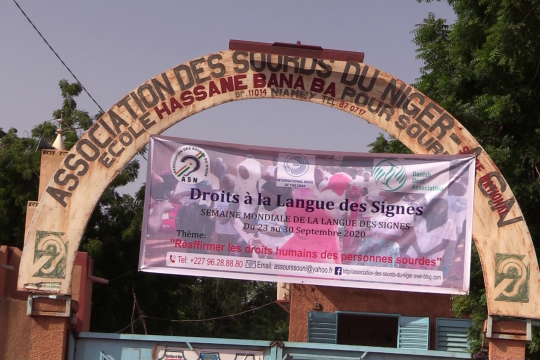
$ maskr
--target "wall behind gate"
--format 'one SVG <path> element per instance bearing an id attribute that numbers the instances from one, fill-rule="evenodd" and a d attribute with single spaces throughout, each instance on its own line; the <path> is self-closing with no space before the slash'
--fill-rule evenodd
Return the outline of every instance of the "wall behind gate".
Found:
<path id="1" fill-rule="evenodd" d="M 308 312 L 316 310 L 315 303 L 319 303 L 322 311 L 327 312 L 344 311 L 389 314 L 399 314 L 406 316 L 430 317 L 430 349 L 435 349 L 435 326 L 437 317 L 453 318 L 451 296 L 446 294 L 430 294 L 406 292 L 347 288 L 340 288 L 321 286 L 291 284 L 291 301 L 289 335 L 289 341 L 300 342 L 307 342 L 308 324 Z"/>

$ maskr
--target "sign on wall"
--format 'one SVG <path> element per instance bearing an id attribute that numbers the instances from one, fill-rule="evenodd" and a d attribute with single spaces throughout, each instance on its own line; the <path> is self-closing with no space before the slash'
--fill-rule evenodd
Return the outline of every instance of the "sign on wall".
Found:
<path id="1" fill-rule="evenodd" d="M 447 156 L 345 153 L 320 153 L 311 151 L 243 146 L 155 136 L 150 138 L 150 152 L 139 269 L 143 271 L 256 280 L 295 282 L 366 288 L 380 288 L 413 291 L 464 294 L 468 292 L 472 225 L 475 158 L 470 155 Z"/>
<path id="2" fill-rule="evenodd" d="M 155 360 L 263 360 L 264 356 L 264 351 L 234 349 L 207 349 L 191 348 L 169 347 L 158 345 L 154 347 L 152 359 Z"/>

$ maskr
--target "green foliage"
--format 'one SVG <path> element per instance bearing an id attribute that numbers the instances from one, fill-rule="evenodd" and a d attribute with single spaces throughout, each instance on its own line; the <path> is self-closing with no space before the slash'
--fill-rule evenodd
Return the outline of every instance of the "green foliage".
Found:
<path id="1" fill-rule="evenodd" d="M 465 0 L 448 0 L 457 14 L 457 23 L 450 25 L 431 14 L 414 32 L 418 56 L 425 63 L 415 86 L 439 103 L 459 120 L 477 139 L 495 162 L 511 187 L 527 222 L 537 253 L 540 245 L 540 102 L 540 2 L 536 0 L 495 0 L 487 1 Z M 470 314 L 475 324 L 471 334 L 477 350 L 479 343 L 480 325 L 487 315 L 484 286 L 479 273 L 474 275 L 469 296 L 455 298 L 454 308 L 459 315 Z M 537 351 L 540 346 L 536 337 L 528 350 Z M 471 267 L 480 271 L 479 260 L 475 255 Z"/>
<path id="2" fill-rule="evenodd" d="M 126 195 L 119 196 L 113 189 L 115 184 L 112 184 L 103 195 L 91 218 L 86 230 L 83 247 L 95 260 L 95 275 L 113 280 L 109 285 L 96 285 L 93 295 L 91 331 L 116 332 L 130 324 L 133 312 L 133 289 L 136 294 L 138 303 L 147 316 L 145 320 L 150 334 L 196 336 L 231 338 L 286 340 L 288 337 L 288 315 L 275 304 L 254 311 L 248 311 L 275 301 L 277 290 L 275 284 L 271 283 L 210 278 L 205 278 L 137 272 L 144 198 L 144 187 L 133 197 Z M 142 322 L 138 321 L 134 326 L 134 333 L 144 333 Z M 216 320 L 188 322 L 184 320 L 202 320 L 220 317 Z M 233 317 L 219 318 L 225 316 L 244 312 L 248 312 Z M 140 317 L 136 309 L 134 319 Z M 124 332 L 130 332 L 132 327 L 128 327 Z M 180 320 L 185 322 L 171 321 Z"/>
<path id="3" fill-rule="evenodd" d="M 18 137 L 16 129 L 12 128 L 0 139 L 0 245 L 18 246 L 21 249 L 24 243 L 25 224 L 27 204 L 28 200 L 37 200 L 39 183 L 40 153 L 35 151 L 37 144 L 37 140 L 30 138 L 22 138 Z"/>
<path id="4" fill-rule="evenodd" d="M 540 353 L 540 327 L 533 327 L 533 331 L 532 333 L 533 337 L 531 342 L 529 343 L 528 348 L 530 354 L 536 354 Z"/>
<path id="5" fill-rule="evenodd" d="M 97 119 L 103 114 L 99 113 L 92 117 L 86 111 L 78 109 L 75 99 L 82 91 L 81 85 L 77 83 L 70 83 L 66 80 L 60 80 L 59 85 L 63 100 L 61 108 L 54 111 L 52 115 L 55 121 L 61 118 L 65 120 L 63 127 L 66 130 L 64 138 L 65 147 L 69 150 L 76 142 L 80 136 L 93 124 L 93 120 Z M 52 143 L 56 137 L 56 132 L 57 126 L 50 121 L 47 121 L 38 125 L 32 129 L 32 137 L 37 138 L 42 137 L 49 142 Z"/>
<path id="6" fill-rule="evenodd" d="M 231 314 L 243 312 L 247 309 L 259 307 L 275 300 L 276 294 L 276 288 L 274 283 L 207 278 L 199 278 L 196 282 L 196 286 L 192 286 L 194 298 L 192 313 L 193 318 L 217 317 L 221 314 Z M 286 340 L 288 332 L 287 314 L 276 305 L 272 304 L 256 311 L 243 314 L 233 317 L 213 321 L 190 324 L 191 331 L 200 336 L 211 333 L 223 338 L 234 337 L 241 333 L 243 338 L 256 339 L 277 339 Z"/>
<path id="7" fill-rule="evenodd" d="M 402 143 L 399 140 L 390 138 L 391 139 L 386 139 L 384 135 L 380 133 L 379 135 L 373 143 L 367 144 L 372 148 L 368 151 L 371 153 L 383 153 L 406 154 L 412 154 L 412 151 L 410 150 Z"/>
<path id="8" fill-rule="evenodd" d="M 20 138 L 17 134 L 17 130 L 12 127 L 0 140 L 0 244 L 23 248 L 27 205 L 28 200 L 38 200 L 39 174 L 41 152 L 37 150 L 38 139 L 42 136 L 51 143 L 55 141 L 57 125 L 47 121 L 33 128 L 31 132 L 32 137 Z M 70 84 L 65 80 L 61 80 L 59 84 L 63 100 L 63 107 L 52 114 L 58 119 L 63 111 L 67 130 L 65 136 L 65 145 L 68 150 L 78 139 L 78 132 L 91 127 L 92 119 L 87 112 L 77 109 L 74 98 L 83 90 L 78 83 Z M 138 170 L 138 164 L 131 164 L 114 180 L 126 183 L 135 179 L 137 175 L 133 173 L 133 166 Z M 131 180 L 127 179 L 125 174 L 129 175 Z M 6 133 L 0 129 L 0 134 Z"/>
<path id="9" fill-rule="evenodd" d="M 120 194 L 117 189 L 136 180 L 139 170 L 139 162 L 133 161 L 124 167 L 103 193 L 90 218 L 81 242 L 81 250 L 88 252 L 95 260 L 94 275 L 112 280 L 109 285 L 95 285 L 93 290 L 91 330 L 105 332 L 132 331 L 132 326 L 125 327 L 139 317 L 138 310 L 133 316 L 133 290 L 140 306 L 148 316 L 145 320 L 150 334 L 281 340 L 288 340 L 288 314 L 273 303 L 277 294 L 276 285 L 272 283 L 143 273 L 137 271 L 139 257 L 144 198 L 144 186 L 133 196 Z M 40 136 L 52 143 L 56 136 L 56 125 L 52 122 L 45 122 L 32 129 L 32 138 L 18 138 L 16 129 L 11 129 L 6 133 L 0 128 L 0 244 L 23 247 L 27 200 L 38 200 L 40 158 L 42 153 L 35 151 Z M 92 118 L 85 111 L 78 109 L 75 100 L 82 90 L 79 84 L 69 84 L 65 79 L 59 83 L 63 100 L 62 108 L 52 113 L 55 119 L 64 117 L 66 130 L 65 143 L 67 150 L 73 146 L 81 133 L 92 125 Z M 137 321 L 133 326 L 134 333 L 143 333 L 142 321 Z M 179 322 L 170 320 L 205 320 L 193 322 Z M 92 117 L 97 119 L 101 114 Z"/>
<path id="10" fill-rule="evenodd" d="M 487 319 L 487 302 L 486 293 L 484 285 L 483 273 L 477 249 L 474 244 L 472 248 L 471 273 L 471 281 L 470 292 L 468 296 L 453 296 L 453 310 L 455 315 L 459 317 L 465 317 L 470 316 L 473 321 L 473 325 L 469 332 L 469 337 L 471 344 L 471 351 L 475 353 L 480 351 L 482 344 L 482 338 L 484 321 Z"/>

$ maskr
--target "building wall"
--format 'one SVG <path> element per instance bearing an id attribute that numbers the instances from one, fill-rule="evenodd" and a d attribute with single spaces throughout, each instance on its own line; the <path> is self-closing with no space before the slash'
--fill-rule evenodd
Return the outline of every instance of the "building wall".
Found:
<path id="1" fill-rule="evenodd" d="M 14 247 L 0 246 L 0 264 L 12 266 L 14 270 L 0 269 L 0 360 L 25 359 L 55 360 L 66 359 L 67 334 L 69 329 L 73 328 L 69 318 L 56 316 L 60 313 L 65 313 L 67 304 L 65 300 L 40 297 L 34 299 L 32 309 L 36 315 L 27 315 L 27 308 L 29 293 L 16 290 L 19 266 L 22 253 L 20 249 Z M 92 282 L 87 278 L 92 271 L 91 267 L 92 261 L 85 252 L 78 252 L 74 270 L 76 274 L 73 279 L 72 311 L 77 311 L 77 331 L 88 330 L 90 325 L 90 310 L 92 287 Z"/>
<path id="2" fill-rule="evenodd" d="M 18 271 L 22 254 L 21 250 L 15 247 L 10 247 L 3 245 L 0 248 L 0 264 L 7 265 L 13 267 L 14 271 L 11 271 L 0 267 L 0 297 L 8 296 L 15 299 L 24 300 L 28 299 L 28 293 L 16 290 L 17 286 Z"/>
<path id="3" fill-rule="evenodd" d="M 331 312 L 340 311 L 365 312 L 375 313 L 398 314 L 405 316 L 415 316 L 430 317 L 430 349 L 434 349 L 436 318 L 440 317 L 453 318 L 451 295 L 376 290 L 343 288 L 323 286 L 291 284 L 290 324 L 289 329 L 289 341 L 302 342 L 307 342 L 308 322 L 308 311 L 317 311 Z M 316 303 L 321 307 L 319 311 L 316 307 Z"/>
<path id="4" fill-rule="evenodd" d="M 26 314 L 27 308 L 27 302 L 6 297 L 0 299 L 0 324 L 2 324 L 0 331 L 0 360 L 21 359 L 26 359 L 33 360 L 42 359 L 49 360 L 66 358 L 65 340 L 66 340 L 69 319 L 59 317 L 39 316 L 29 316 Z M 56 304 L 48 303 L 46 301 L 38 305 L 42 310 L 56 311 L 61 311 L 61 307 Z"/>

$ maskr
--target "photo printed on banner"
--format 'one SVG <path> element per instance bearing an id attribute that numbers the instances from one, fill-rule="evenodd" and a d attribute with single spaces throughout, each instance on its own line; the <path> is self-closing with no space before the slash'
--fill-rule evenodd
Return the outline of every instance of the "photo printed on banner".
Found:
<path id="1" fill-rule="evenodd" d="M 303 150 L 277 149 L 207 142 L 158 136 L 151 136 L 141 251 L 139 267 L 142 271 L 272 281 L 281 281 L 365 288 L 391 288 L 397 290 L 461 294 L 468 293 L 472 224 L 475 158 L 470 155 L 445 156 L 423 155 L 324 153 Z"/>

